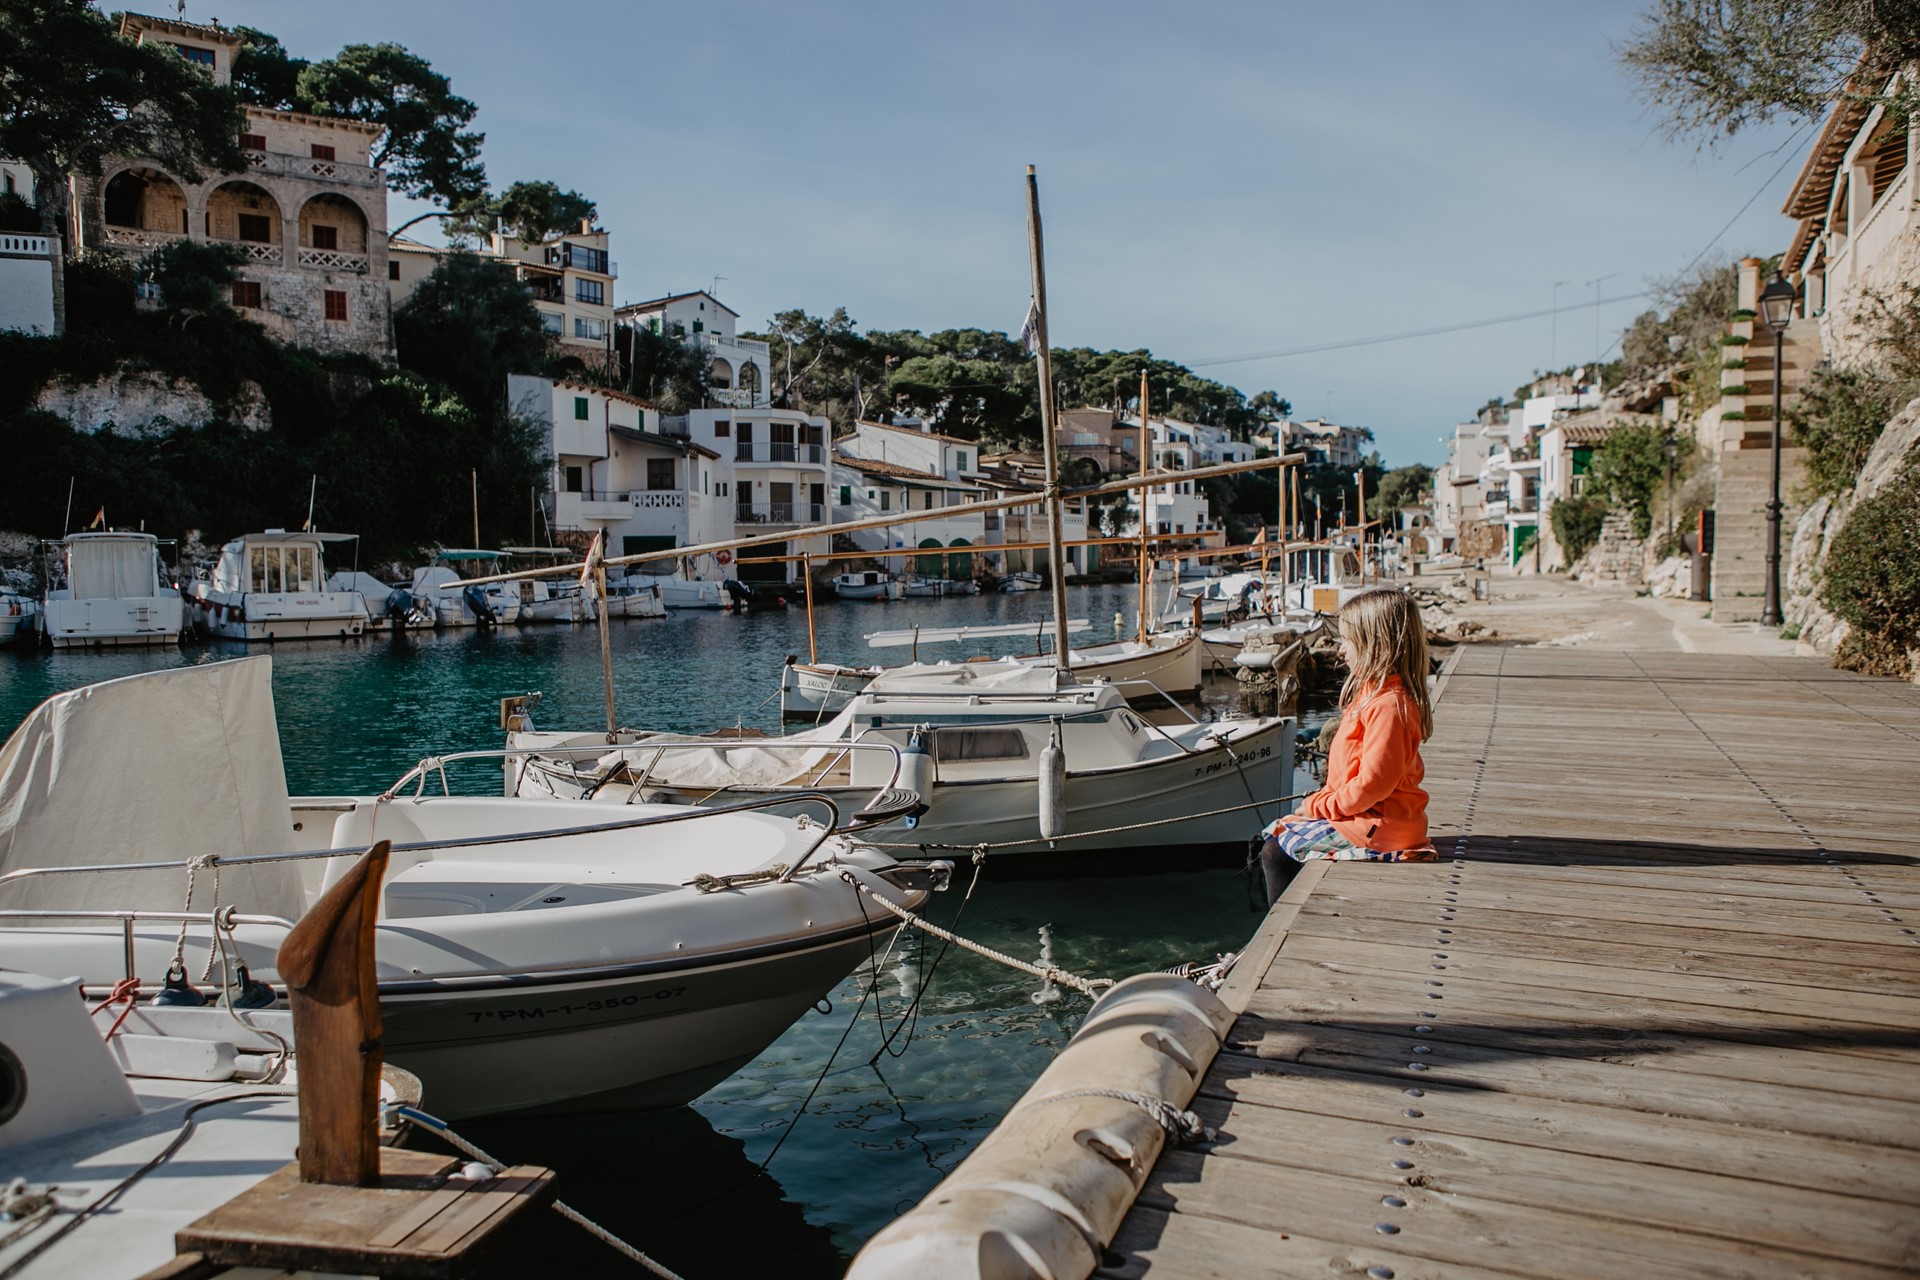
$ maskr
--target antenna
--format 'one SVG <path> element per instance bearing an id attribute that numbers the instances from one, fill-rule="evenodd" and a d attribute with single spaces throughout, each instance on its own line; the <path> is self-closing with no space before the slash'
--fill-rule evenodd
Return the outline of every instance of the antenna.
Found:
<path id="1" fill-rule="evenodd" d="M 716 274 L 713 278 L 712 288 L 709 290 L 709 294 L 717 299 L 718 284 L 731 278 Z"/>

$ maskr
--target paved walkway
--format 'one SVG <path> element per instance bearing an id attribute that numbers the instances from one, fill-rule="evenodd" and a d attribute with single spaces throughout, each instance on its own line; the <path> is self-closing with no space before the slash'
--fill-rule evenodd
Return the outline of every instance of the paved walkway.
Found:
<path id="1" fill-rule="evenodd" d="M 1110 1277 L 1591 1277 L 1878 1276 L 1920 1270 L 1920 733 L 1920 689 L 1831 671 L 1812 659 L 1474 645 L 1461 651 L 1446 676 L 1427 757 L 1438 864 L 1310 863 L 1264 923 L 1223 995 L 1239 1016 L 1192 1104 L 1220 1141 L 1161 1154 L 1098 1274 Z"/>
<path id="2" fill-rule="evenodd" d="M 1723 624 L 1710 621 L 1711 604 L 1639 595 L 1634 588 L 1573 582 L 1561 575 L 1534 576 L 1495 576 L 1491 581 L 1492 601 L 1455 606 L 1451 617 L 1480 623 L 1510 643 L 1657 652 L 1690 652 L 1789 657 L 1797 652 L 1797 644 L 1779 638 L 1777 628 L 1761 628 L 1757 623 Z"/>

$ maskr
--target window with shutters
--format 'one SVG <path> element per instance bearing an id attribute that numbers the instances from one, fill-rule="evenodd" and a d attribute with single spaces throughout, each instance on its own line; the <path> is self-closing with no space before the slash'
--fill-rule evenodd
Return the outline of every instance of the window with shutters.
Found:
<path id="1" fill-rule="evenodd" d="M 235 308 L 244 309 L 259 309 L 262 305 L 261 284 L 255 281 L 236 281 L 232 288 L 232 303 Z"/>
<path id="2" fill-rule="evenodd" d="M 346 292 L 338 290 L 325 290 L 323 295 L 325 319 L 329 321 L 346 321 L 348 317 L 348 301 Z"/>

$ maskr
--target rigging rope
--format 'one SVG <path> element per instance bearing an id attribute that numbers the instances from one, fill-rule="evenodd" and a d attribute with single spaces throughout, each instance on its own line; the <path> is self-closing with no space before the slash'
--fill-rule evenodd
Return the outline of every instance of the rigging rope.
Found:
<path id="1" fill-rule="evenodd" d="M 554 1210 L 615 1250 L 665 1280 L 682 1280 L 677 1274 L 591 1220 L 564 1202 L 556 1199 L 552 1205 Z M 397 1104 L 387 1107 L 389 1111 L 425 1125 L 458 1150 L 485 1165 L 495 1174 L 505 1169 L 506 1165 L 452 1130 L 444 1120 L 410 1106 Z"/>
<path id="2" fill-rule="evenodd" d="M 1131 832 L 1250 810 L 1258 811 L 1267 801 L 1254 802 L 1167 818 L 1109 827 L 1090 831 L 1061 834 L 1048 840 L 1037 837 L 994 842 L 955 844 L 935 842 L 888 842 L 864 840 L 865 844 L 881 849 L 915 849 L 923 851 L 945 851 L 968 852 L 979 850 L 989 851 Z M 1311 792 L 1304 792 L 1277 797 L 1270 803 L 1281 803 L 1302 799 Z"/>
<path id="3" fill-rule="evenodd" d="M 848 871 L 843 870 L 840 877 L 906 923 L 984 957 L 993 960 L 1047 982 L 1056 982 L 1070 987 L 1090 997 L 1096 997 L 1105 989 L 1115 985 L 1112 979 L 1083 979 L 1056 966 L 1033 964 L 962 937 L 928 921 L 875 892 Z"/>

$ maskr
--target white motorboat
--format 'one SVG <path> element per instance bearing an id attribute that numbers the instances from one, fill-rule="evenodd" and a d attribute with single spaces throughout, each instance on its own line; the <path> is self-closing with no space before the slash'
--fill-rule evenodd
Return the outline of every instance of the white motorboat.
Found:
<path id="1" fill-rule="evenodd" d="M 651 586 L 657 590 L 664 608 L 668 610 L 719 610 L 725 608 L 727 600 L 721 581 L 686 577 L 682 575 L 649 575 L 630 573 L 627 581 L 640 586 Z"/>
<path id="2" fill-rule="evenodd" d="M 39 604 L 29 597 L 9 592 L 0 592 L 0 647 L 16 643 L 30 643 L 37 635 Z"/>
<path id="3" fill-rule="evenodd" d="M 835 595 L 842 599 L 891 601 L 904 598 L 905 590 L 904 584 L 887 573 L 879 571 L 855 571 L 833 575 L 831 582 Z"/>
<path id="4" fill-rule="evenodd" d="M 616 810 L 548 800 L 446 796 L 288 799 L 273 714 L 268 657 L 129 676 L 55 697 L 33 713 L 0 751 L 0 968 L 78 975 L 99 996 L 132 973 L 151 991 L 167 976 L 244 962 L 255 979 L 275 984 L 275 953 L 289 926 L 374 839 L 395 841 L 380 899 L 375 954 L 387 1060 L 421 1077 L 440 1115 L 681 1105 L 750 1060 L 890 936 L 899 921 L 864 901 L 856 884 L 908 909 L 921 903 L 934 872 L 907 867 L 838 831 L 832 800 L 785 795 L 776 812 L 641 804 Z M 101 805 L 96 780 L 108 778 L 140 804 Z M 409 777 L 440 777 L 440 760 Z"/>
<path id="5" fill-rule="evenodd" d="M 878 664 L 854 665 L 800 661 L 790 660 L 782 669 L 780 697 L 783 720 L 819 721 L 844 709 L 854 697 L 887 668 Z M 918 662 L 920 644 L 967 643 L 1018 636 L 1031 636 L 1036 644 L 1052 625 L 1048 621 L 1030 623 L 943 627 L 919 627 L 870 633 L 865 637 L 872 648 L 911 648 L 913 662 Z M 1070 633 L 1090 630 L 1088 619 L 1073 619 L 1068 624 Z"/>
<path id="6" fill-rule="evenodd" d="M 520 607 L 516 620 L 521 623 L 575 623 L 590 620 L 593 614 L 581 582 L 569 577 L 551 577 L 542 575 L 518 579 L 504 584 L 509 593 L 516 595 Z M 577 553 L 565 548 L 535 547 L 508 547 L 503 549 L 507 559 L 504 573 L 534 568 L 547 568 L 571 560 Z"/>
<path id="7" fill-rule="evenodd" d="M 224 545 L 210 578 L 192 582 L 185 595 L 194 629 L 210 637 L 251 642 L 355 637 L 367 627 L 369 602 L 359 590 L 335 590 L 327 576 L 323 550 L 327 542 L 352 540 L 355 536 L 272 529 L 236 539 Z"/>
<path id="8" fill-rule="evenodd" d="M 157 538 L 151 534 L 118 531 L 73 533 L 55 545 L 61 548 L 65 585 L 47 592 L 42 611 L 43 627 L 54 648 L 171 645 L 178 643 L 185 613 L 180 593 L 171 585 L 159 555 Z"/>
<path id="9" fill-rule="evenodd" d="M 1041 590 L 1044 585 L 1041 575 L 1035 572 L 1021 571 L 1009 574 L 1000 581 L 999 590 L 1006 593 L 1033 591 Z"/>
<path id="10" fill-rule="evenodd" d="M 1292 789 L 1294 720 L 1270 717 L 1158 726 L 1144 720 L 1112 684 L 1072 684 L 1053 669 L 996 661 L 912 666 L 883 672 L 829 724 L 767 740 L 623 731 L 609 750 L 606 734 L 515 730 L 506 739 L 515 761 L 506 781 L 511 794 L 625 803 L 713 801 L 817 793 L 848 803 L 883 786 L 918 791 L 928 808 L 892 838 L 937 847 L 997 846 L 992 853 L 1033 852 L 1055 846 L 1067 852 L 1241 842 L 1249 831 L 1284 812 Z M 1056 751 L 1064 760 L 1064 786 L 1056 793 L 1041 779 Z"/>
<path id="11" fill-rule="evenodd" d="M 964 595 L 977 595 L 981 593 L 978 583 L 971 579 L 935 579 L 915 576 L 908 579 L 904 585 L 904 593 L 907 598 L 942 598 Z"/>
<path id="12" fill-rule="evenodd" d="M 437 626 L 454 627 L 503 625 L 518 621 L 521 609 L 519 581 L 467 584 L 463 579 L 474 576 L 491 576 L 500 570 L 502 552 L 465 549 L 442 549 L 429 565 L 415 570 L 411 589 L 415 596 L 434 601 Z"/>
<path id="13" fill-rule="evenodd" d="M 630 577 L 614 578 L 609 576 L 606 611 L 608 618 L 664 618 L 667 611 L 662 592 L 650 579 Z"/>

